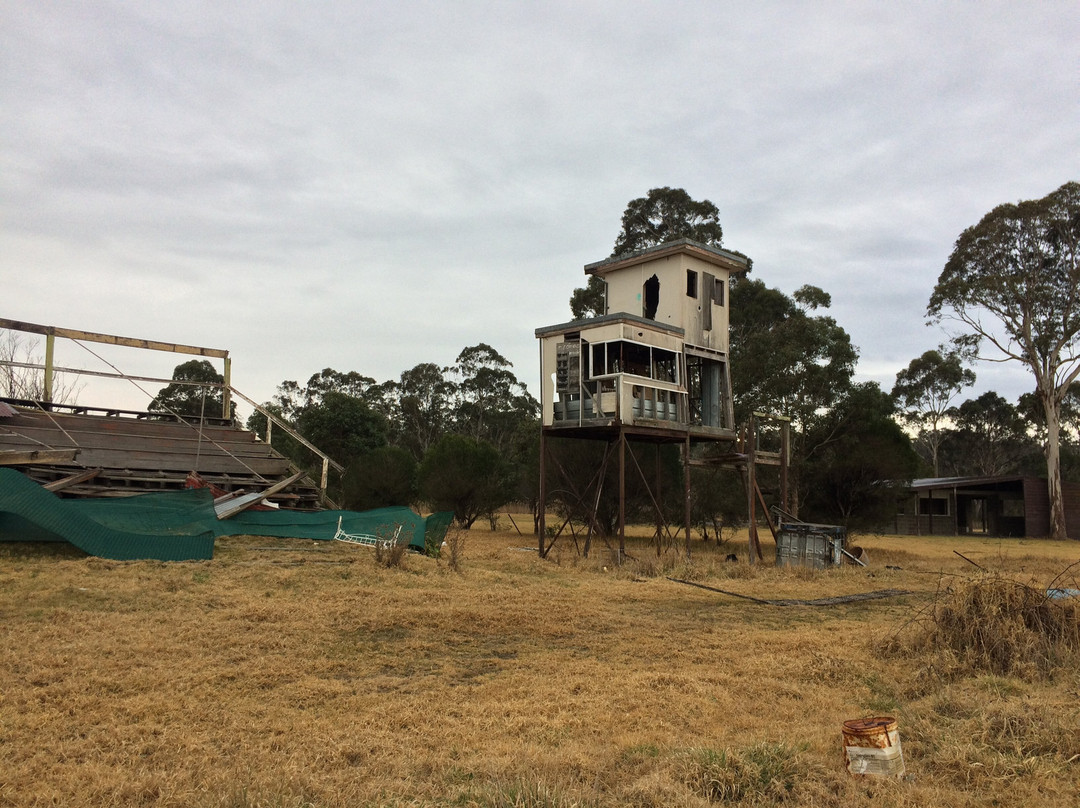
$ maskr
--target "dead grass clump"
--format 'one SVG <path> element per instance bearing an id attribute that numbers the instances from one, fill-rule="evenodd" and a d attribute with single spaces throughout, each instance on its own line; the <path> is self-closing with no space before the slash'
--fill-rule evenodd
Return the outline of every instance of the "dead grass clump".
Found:
<path id="1" fill-rule="evenodd" d="M 380 526 L 376 531 L 377 539 L 375 545 L 375 560 L 378 565 L 388 568 L 403 568 L 405 564 L 405 559 L 408 549 L 408 542 L 401 538 L 402 528 L 400 524 L 388 526 Z"/>
<path id="2" fill-rule="evenodd" d="M 686 753 L 683 763 L 684 783 L 710 802 L 730 803 L 773 804 L 785 801 L 790 797 L 797 780 L 806 775 L 799 760 L 800 750 L 783 743 L 770 743 L 766 742 L 737 750 L 727 749 L 719 751 L 707 748 L 690 750 Z"/>
<path id="3" fill-rule="evenodd" d="M 447 563 L 450 569 L 456 572 L 460 572 L 461 566 L 465 551 L 465 531 L 459 527 L 453 526 L 447 532 L 440 553 L 440 558 L 445 553 Z"/>
<path id="4" fill-rule="evenodd" d="M 1080 759 L 1080 736 L 1076 731 L 1077 710 L 1071 706 L 1057 705 L 1050 707 L 1026 699 L 992 703 L 983 707 L 979 737 L 980 743 L 1000 754 L 1023 760 L 1033 757 L 1059 757 L 1070 762 Z"/>
<path id="5" fill-rule="evenodd" d="M 1076 599 L 1054 600 L 1042 589 L 994 575 L 981 575 L 974 578 L 958 581 L 937 595 L 932 603 L 887 643 L 886 649 L 902 653 L 914 650 L 934 652 L 939 674 L 960 675 L 982 672 L 1025 678 L 1045 676 L 1068 661 L 1080 648 L 1080 604 Z"/>
<path id="6" fill-rule="evenodd" d="M 586 808 L 588 804 L 572 797 L 560 787 L 546 783 L 541 780 L 515 780 L 506 782 L 497 781 L 487 785 L 483 790 L 482 805 L 492 808 Z"/>

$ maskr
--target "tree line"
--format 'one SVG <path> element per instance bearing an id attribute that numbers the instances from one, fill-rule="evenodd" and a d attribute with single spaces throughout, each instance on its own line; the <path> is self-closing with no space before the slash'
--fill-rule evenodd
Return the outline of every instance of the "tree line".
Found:
<path id="1" fill-rule="evenodd" d="M 887 392 L 874 382 L 855 382 L 858 348 L 829 312 L 831 296 L 810 284 L 787 294 L 748 274 L 731 280 L 729 304 L 732 387 L 737 423 L 762 410 L 791 417 L 791 507 L 800 517 L 867 528 L 889 523 L 899 490 L 913 477 L 1044 473 L 1049 479 L 1055 535 L 1064 536 L 1061 479 L 1080 479 L 1080 345 L 1080 184 L 1068 183 L 1043 199 L 998 207 L 961 235 L 929 299 L 928 319 L 957 326 L 947 342 L 910 361 Z M 397 381 L 378 382 L 355 371 L 320 370 L 305 382 L 283 381 L 267 407 L 348 469 L 339 485 L 345 507 L 360 509 L 422 502 L 433 508 L 451 510 L 464 527 L 516 500 L 531 505 L 535 521 L 538 486 L 539 405 L 497 350 L 484 343 L 463 349 L 451 367 L 426 362 L 402 373 Z M 715 204 L 691 199 L 685 190 L 664 187 L 628 204 L 612 256 L 682 237 L 721 247 L 723 234 Z M 585 496 L 602 466 L 604 447 L 589 441 L 559 441 L 554 449 L 559 478 L 549 481 L 550 505 L 571 519 L 597 518 L 600 530 L 612 530 L 617 511 L 616 484 L 601 485 L 597 496 Z M 693 519 L 705 536 L 746 518 L 746 497 L 737 476 L 694 468 Z M 988 347 L 1028 367 L 1037 389 L 1013 404 L 992 391 L 960 402 L 960 394 L 975 383 L 974 364 Z M 682 479 L 677 448 L 632 460 L 661 470 L 660 507 L 681 523 Z M 604 314 L 603 286 L 595 276 L 569 299 L 574 318 Z M 654 507 L 647 493 L 628 480 L 629 518 L 647 518 Z M 274 445 L 300 459 L 302 446 L 276 437 Z M 262 433 L 266 418 L 256 412 L 247 426 Z"/>

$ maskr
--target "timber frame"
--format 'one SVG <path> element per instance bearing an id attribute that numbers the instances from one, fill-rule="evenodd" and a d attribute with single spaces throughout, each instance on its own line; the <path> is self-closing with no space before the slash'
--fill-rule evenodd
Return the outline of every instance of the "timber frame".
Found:
<path id="1" fill-rule="evenodd" d="M 153 422 L 172 421 L 198 428 L 200 441 L 214 429 L 227 431 L 215 433 L 223 445 L 235 443 L 227 435 L 234 427 L 231 416 L 234 399 L 241 399 L 266 418 L 267 426 L 262 442 L 270 447 L 274 426 L 315 454 L 321 466 L 317 500 L 324 507 L 337 508 L 327 493 L 330 471 L 343 472 L 344 468 L 308 441 L 283 420 L 233 387 L 231 383 L 232 363 L 227 350 L 127 337 L 0 318 L 0 329 L 45 336 L 45 363 L 0 360 L 0 365 L 43 372 L 42 397 L 38 400 L 7 400 L 24 419 L 43 412 L 54 423 L 67 417 L 84 417 L 83 425 L 94 423 L 86 420 L 103 417 L 126 422 L 125 433 L 147 432 Z M 55 380 L 58 373 L 125 380 L 134 383 L 142 382 L 188 385 L 221 390 L 222 413 L 195 418 L 168 413 L 66 404 L 54 402 Z M 83 343 L 103 344 L 216 359 L 223 362 L 223 384 L 212 384 L 126 374 L 113 367 L 112 372 L 80 368 L 58 367 L 55 363 L 55 347 L 57 338 Z M 0 465 L 24 466 L 45 474 L 43 467 L 51 461 L 82 464 L 81 449 L 48 450 L 35 446 L 0 451 Z M 75 472 L 46 484 L 70 486 L 100 476 L 102 480 L 110 476 L 99 468 Z M 273 483 L 277 477 L 265 478 L 258 469 L 264 466 L 238 460 L 248 484 Z M 288 468 L 288 473 L 295 477 L 300 470 L 282 457 Z M 99 444 L 86 451 L 85 455 L 99 454 L 105 447 Z M 277 468 L 275 463 L 266 468 Z"/>

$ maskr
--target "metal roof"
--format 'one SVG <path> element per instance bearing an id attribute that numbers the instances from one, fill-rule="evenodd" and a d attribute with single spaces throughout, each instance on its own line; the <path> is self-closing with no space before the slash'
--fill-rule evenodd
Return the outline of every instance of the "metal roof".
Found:
<path id="1" fill-rule="evenodd" d="M 912 480 L 909 489 L 930 489 L 960 487 L 970 487 L 976 485 L 997 484 L 1021 481 L 1028 478 L 1022 475 L 1003 475 L 999 476 L 980 476 L 923 478 Z"/>

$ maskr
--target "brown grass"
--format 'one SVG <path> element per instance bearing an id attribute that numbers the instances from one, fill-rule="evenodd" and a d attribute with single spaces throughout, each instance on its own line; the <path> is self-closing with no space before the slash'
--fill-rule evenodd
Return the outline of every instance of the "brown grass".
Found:
<path id="1" fill-rule="evenodd" d="M 187 564 L 125 563 L 78 557 L 59 545 L 0 545 L 0 806 L 437 806 L 681 806 L 736 805 L 898 806 L 1069 805 L 1080 788 L 1080 676 L 1076 668 L 1048 666 L 1045 677 L 969 672 L 934 679 L 925 674 L 937 651 L 914 647 L 902 658 L 880 653 L 880 643 L 932 602 L 942 580 L 964 580 L 972 569 L 952 548 L 1000 572 L 1048 582 L 1078 555 L 1076 544 L 860 537 L 873 566 L 820 572 L 746 564 L 745 537 L 696 551 L 692 563 L 630 540 L 632 561 L 618 567 L 602 544 L 588 561 L 564 547 L 542 562 L 517 533 L 473 529 L 457 575 L 437 560 L 410 555 L 405 567 L 382 567 L 371 550 L 344 545 L 247 537 L 221 540 L 214 561 Z M 911 781 L 857 782 L 845 775 L 839 729 L 845 719 L 882 713 L 897 715 Z M 758 597 L 805 599 L 889 588 L 915 589 L 920 595 L 832 607 L 770 607 L 667 581 L 667 574 Z"/>

